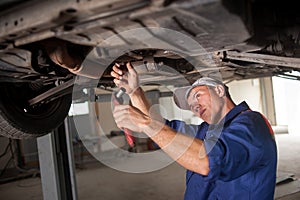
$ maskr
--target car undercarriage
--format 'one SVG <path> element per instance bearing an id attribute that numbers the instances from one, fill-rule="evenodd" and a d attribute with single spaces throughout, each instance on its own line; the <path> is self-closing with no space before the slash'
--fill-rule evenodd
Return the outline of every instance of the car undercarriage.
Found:
<path id="1" fill-rule="evenodd" d="M 300 15 L 292 1 L 246 0 L 187 0 L 183 1 L 169 0 L 109 0 L 95 1 L 90 0 L 26 1 L 3 1 L 0 5 L 0 126 L 0 134 L 8 137 L 17 138 L 37 137 L 49 132 L 63 122 L 71 104 L 77 77 L 86 77 L 97 82 L 91 86 L 111 89 L 115 87 L 110 72 L 113 64 L 131 62 L 141 75 L 141 81 L 145 84 L 170 84 L 177 86 L 189 84 L 201 76 L 219 76 L 226 82 L 255 78 L 278 76 L 300 81 L 300 48 L 299 43 L 300 23 Z"/>

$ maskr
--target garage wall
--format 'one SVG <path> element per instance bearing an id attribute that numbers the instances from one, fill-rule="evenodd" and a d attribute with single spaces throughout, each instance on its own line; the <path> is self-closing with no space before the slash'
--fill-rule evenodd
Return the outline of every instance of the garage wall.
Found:
<path id="1" fill-rule="evenodd" d="M 300 114 L 300 81 L 286 79 L 277 77 L 273 77 L 273 81 L 274 99 L 275 103 L 276 117 L 278 125 L 288 125 L 288 130 L 290 134 L 300 134 L 299 118 Z"/>
<path id="2" fill-rule="evenodd" d="M 10 168 L 13 167 L 13 163 L 11 162 L 7 166 L 7 164 L 9 161 L 11 157 L 11 153 L 10 153 L 9 149 L 8 149 L 6 154 L 3 154 L 5 151 L 9 143 L 9 139 L 5 137 L 1 136 L 0 137 L 0 151 L 2 156 L 0 158 L 0 171 L 1 173 L 3 169 L 4 170 L 5 166 L 6 168 Z"/>
<path id="3" fill-rule="evenodd" d="M 0 136 L 0 155 L 1 153 L 0 162 L 0 172 L 3 176 L 0 177 L 0 179 L 3 178 L 7 178 L 11 176 L 15 176 L 18 171 L 19 170 L 15 167 L 17 166 L 23 168 L 37 168 L 39 164 L 38 163 L 37 142 L 35 138 L 25 139 L 27 140 L 10 139 L 6 137 Z M 14 169 L 12 170 L 9 169 Z"/>
<path id="4" fill-rule="evenodd" d="M 119 129 L 116 125 L 115 121 L 112 114 L 112 106 L 111 102 L 100 102 L 102 103 L 97 103 L 96 106 L 98 110 L 98 126 L 100 126 L 104 134 L 108 135 L 109 133 L 110 135 L 110 131 L 115 130 L 119 130 Z"/>
<path id="5" fill-rule="evenodd" d="M 250 80 L 246 80 L 234 81 L 227 84 L 233 100 L 237 105 L 243 101 L 246 101 L 252 110 L 262 112 L 262 101 L 260 89 L 260 84 L 259 79 L 248 79 Z"/>

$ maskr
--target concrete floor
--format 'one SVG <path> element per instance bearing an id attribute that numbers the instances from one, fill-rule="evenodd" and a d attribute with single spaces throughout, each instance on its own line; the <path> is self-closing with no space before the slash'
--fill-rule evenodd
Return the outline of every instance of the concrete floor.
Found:
<path id="1" fill-rule="evenodd" d="M 135 199 L 152 200 L 164 200 L 168 199 L 177 200 L 183 199 L 185 184 L 185 171 L 182 167 L 175 163 L 167 167 L 155 172 L 140 174 L 133 174 L 120 172 L 102 165 L 98 163 L 85 169 L 77 169 L 76 174 L 78 190 L 78 200 L 91 200 L 95 199 L 99 200 L 103 199 L 108 200 L 131 200 Z M 281 200 L 289 200 L 300 199 L 300 182 L 296 179 L 300 177 L 300 136 L 294 135 L 283 134 L 281 135 L 276 135 L 279 156 L 278 171 L 280 175 L 290 174 L 294 175 L 295 180 L 287 184 L 282 184 L 276 188 L 276 199 Z M 0 185 L 0 199 L 7 200 L 15 200 L 19 199 L 26 200 L 42 200 L 42 191 L 40 178 L 36 177 L 16 181 Z"/>

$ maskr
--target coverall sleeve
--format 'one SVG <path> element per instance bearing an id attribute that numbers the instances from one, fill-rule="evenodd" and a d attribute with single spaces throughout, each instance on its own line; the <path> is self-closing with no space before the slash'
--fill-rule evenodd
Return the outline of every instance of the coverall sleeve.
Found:
<path id="1" fill-rule="evenodd" d="M 194 125 L 186 124 L 185 122 L 178 120 L 166 120 L 165 124 L 172 128 L 178 132 L 179 132 L 183 134 L 188 135 L 192 137 L 195 137 L 197 133 L 198 127 L 198 125 Z"/>
<path id="2" fill-rule="evenodd" d="M 209 175 L 205 178 L 210 179 L 217 179 L 225 181 L 229 181 L 234 179 L 263 164 L 261 159 L 264 151 L 264 141 L 265 141 L 271 138 L 269 129 L 267 125 L 260 114 L 253 112 L 248 112 L 245 114 L 241 114 L 237 117 L 226 127 L 220 130 L 220 135 L 214 132 L 208 131 L 207 136 L 204 141 L 205 147 L 208 154 L 210 170 Z"/>

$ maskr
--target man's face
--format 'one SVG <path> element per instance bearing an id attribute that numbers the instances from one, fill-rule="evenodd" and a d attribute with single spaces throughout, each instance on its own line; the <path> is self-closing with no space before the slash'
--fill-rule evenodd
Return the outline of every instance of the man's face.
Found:
<path id="1" fill-rule="evenodd" d="M 202 119 L 209 124 L 211 124 L 218 123 L 221 119 L 222 102 L 222 98 L 218 96 L 214 88 L 210 88 L 206 86 L 197 86 L 193 88 L 189 94 L 187 101 L 189 105 L 192 112 L 197 116 Z"/>

